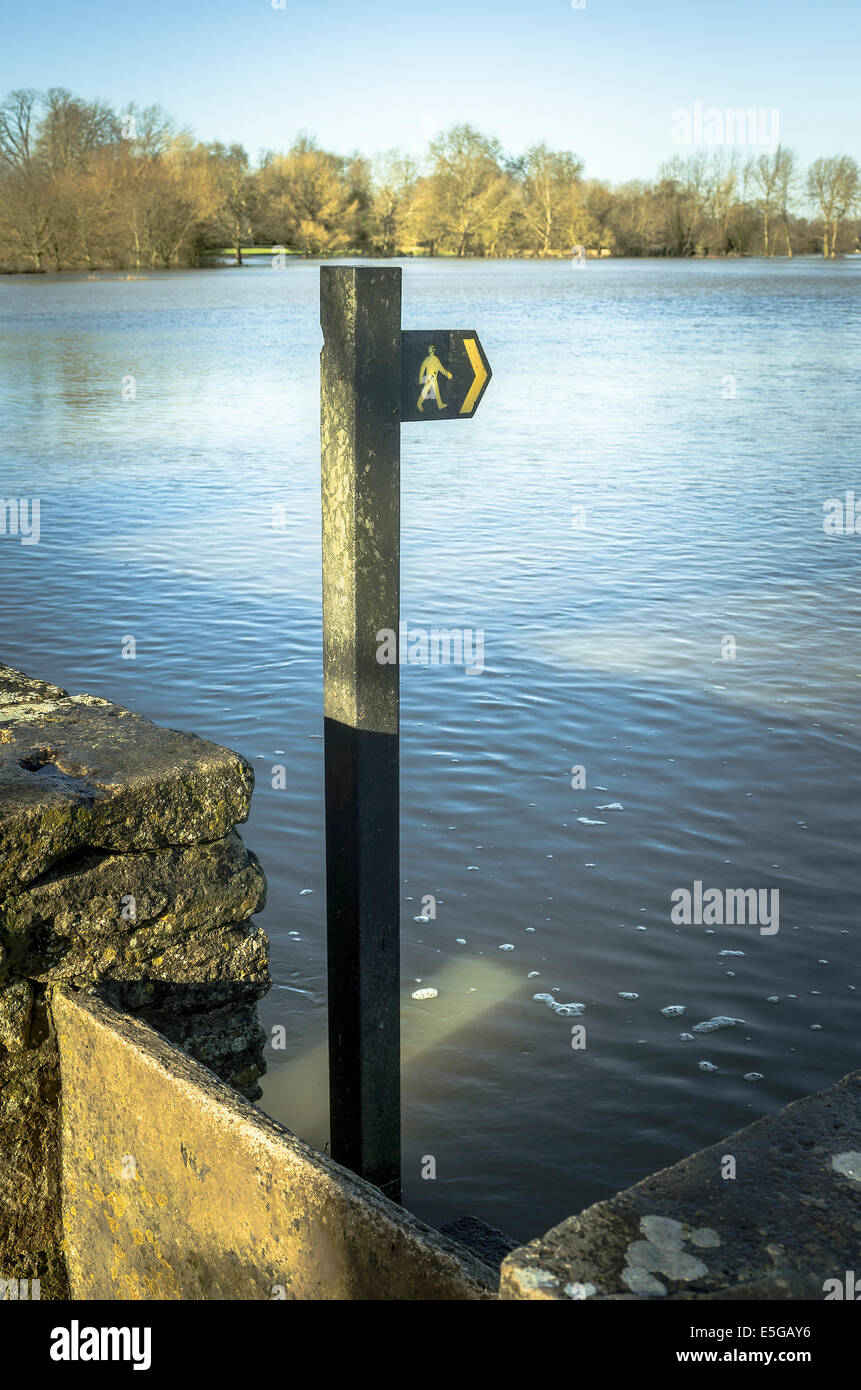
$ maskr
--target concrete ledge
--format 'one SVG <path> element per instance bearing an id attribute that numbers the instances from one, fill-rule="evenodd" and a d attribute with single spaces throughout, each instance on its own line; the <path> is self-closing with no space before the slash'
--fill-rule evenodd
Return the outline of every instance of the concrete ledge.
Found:
<path id="1" fill-rule="evenodd" d="M 861 1071 L 850 1074 L 826 1091 L 801 1100 L 566 1221 L 538 1239 L 510 1254 L 502 1264 L 501 1299 L 745 1299 L 750 1300 L 825 1299 L 825 1280 L 843 1280 L 846 1271 L 857 1270 L 861 1245 Z"/>
<path id="2" fill-rule="evenodd" d="M 496 1272 L 386 1199 L 379 1191 L 334 1163 L 256 1109 L 147 1026 L 94 999 L 61 988 L 54 989 L 52 1010 L 59 1048 L 62 1083 L 62 1179 L 65 1252 L 73 1299 L 258 1299 L 479 1300 L 495 1298 Z"/>

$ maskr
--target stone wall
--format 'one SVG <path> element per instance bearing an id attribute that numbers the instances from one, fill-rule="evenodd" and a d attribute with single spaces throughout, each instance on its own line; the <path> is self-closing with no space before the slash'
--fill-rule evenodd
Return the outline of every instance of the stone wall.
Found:
<path id="1" fill-rule="evenodd" d="M 265 1039 L 254 1006 L 269 987 L 267 936 L 249 920 L 265 903 L 265 878 L 234 828 L 248 817 L 254 772 L 240 755 L 190 734 L 164 729 L 119 706 L 87 695 L 76 696 L 0 664 L 0 1210 L 0 1279 L 40 1278 L 42 1297 L 62 1297 L 67 1289 L 60 1227 L 59 1064 L 50 1006 L 53 990 L 61 984 L 100 997 L 154 1027 L 250 1099 L 259 1097 Z"/>

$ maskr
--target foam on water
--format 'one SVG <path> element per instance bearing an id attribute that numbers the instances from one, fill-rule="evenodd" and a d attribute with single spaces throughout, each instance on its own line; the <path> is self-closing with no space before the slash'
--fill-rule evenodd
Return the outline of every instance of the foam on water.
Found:
<path id="1" fill-rule="evenodd" d="M 533 994 L 533 999 L 543 1003 L 552 1011 L 563 1017 L 580 1016 L 585 1010 L 585 1004 L 577 1002 L 562 1004 L 555 1000 L 551 994 L 543 993 Z"/>
<path id="2" fill-rule="evenodd" d="M 745 1023 L 744 1019 L 736 1018 L 725 1016 L 716 1016 L 693 1026 L 693 1033 L 709 1033 L 724 1028 L 733 1026 Z"/>

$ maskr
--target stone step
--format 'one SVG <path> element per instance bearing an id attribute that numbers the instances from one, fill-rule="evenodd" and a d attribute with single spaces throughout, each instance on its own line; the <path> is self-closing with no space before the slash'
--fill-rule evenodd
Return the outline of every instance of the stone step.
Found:
<path id="1" fill-rule="evenodd" d="M 848 1272 L 861 1272 L 861 1071 L 855 1071 L 825 1091 L 800 1100 L 565 1221 L 542 1237 L 511 1253 L 502 1264 L 501 1299 L 662 1299 L 753 1300 L 826 1299 L 830 1279 L 845 1285 Z"/>

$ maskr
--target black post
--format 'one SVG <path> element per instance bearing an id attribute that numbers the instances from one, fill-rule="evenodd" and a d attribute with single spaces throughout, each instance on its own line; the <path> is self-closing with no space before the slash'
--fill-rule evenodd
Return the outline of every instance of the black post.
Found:
<path id="1" fill-rule="evenodd" d="M 400 1200 L 399 849 L 399 596 L 401 269 L 335 266 L 321 268 L 321 410 L 325 771 L 331 1152 L 336 1160 L 381 1188 L 391 1199 Z M 378 662 L 378 652 L 390 653 L 393 634 L 395 661 Z"/>

